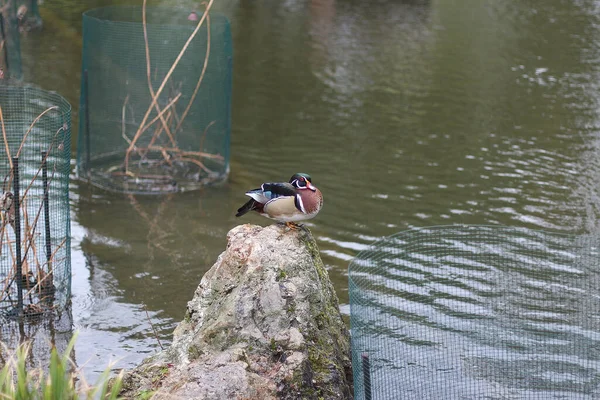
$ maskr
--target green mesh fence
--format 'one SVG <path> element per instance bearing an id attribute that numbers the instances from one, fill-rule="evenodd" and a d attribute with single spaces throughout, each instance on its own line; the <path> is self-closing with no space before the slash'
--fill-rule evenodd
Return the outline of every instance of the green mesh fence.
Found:
<path id="1" fill-rule="evenodd" d="M 58 94 L 29 87 L 12 87 L 0 85 L 0 105 L 2 112 L 2 137 L 0 147 L 0 176 L 2 180 L 2 191 L 0 195 L 0 212 L 2 219 L 0 227 L 0 326 L 7 320 L 34 320 L 48 313 L 62 310 L 68 302 L 70 291 L 70 231 L 69 194 L 71 109 L 69 103 Z"/>
<path id="2" fill-rule="evenodd" d="M 78 176 L 106 189 L 131 193 L 161 193 L 194 189 L 225 180 L 229 170 L 229 153 L 232 65 L 232 46 L 229 22 L 223 15 L 211 13 L 209 18 L 205 20 L 183 53 L 184 46 L 203 16 L 170 8 L 148 8 L 146 21 L 147 47 L 144 38 L 144 27 L 141 7 L 122 7 L 93 9 L 83 14 L 83 56 L 77 165 Z"/>
<path id="3" fill-rule="evenodd" d="M 4 361 L 11 355 L 11 351 L 17 348 L 20 343 L 29 342 L 30 349 L 27 366 L 29 370 L 38 367 L 45 371 L 49 371 L 49 355 L 53 347 L 64 353 L 68 343 L 73 334 L 73 319 L 69 308 L 62 312 L 52 315 L 48 315 L 32 324 L 30 319 L 17 320 L 12 319 L 0 321 L 0 341 L 3 346 L 0 346 L 0 359 L 3 365 Z M 77 355 L 74 351 L 70 357 L 77 362 Z"/>
<path id="4" fill-rule="evenodd" d="M 515 228 L 484 226 L 443 226 L 406 231 L 378 241 L 359 254 L 350 264 L 349 273 L 355 399 L 600 399 L 600 236 L 574 236 Z"/>

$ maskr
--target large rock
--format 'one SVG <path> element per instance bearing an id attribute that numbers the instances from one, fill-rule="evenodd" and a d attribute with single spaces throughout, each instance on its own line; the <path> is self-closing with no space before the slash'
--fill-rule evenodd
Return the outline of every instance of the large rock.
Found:
<path id="1" fill-rule="evenodd" d="M 340 316 L 337 298 L 312 236 L 304 229 L 292 230 L 280 225 L 272 225 L 265 228 L 243 224 L 229 231 L 227 248 L 204 276 L 187 308 L 185 319 L 178 325 L 170 348 L 144 361 L 140 366 L 126 374 L 122 395 L 132 399 L 155 392 L 158 398 L 207 399 L 352 399 L 352 379 L 348 331 Z"/>

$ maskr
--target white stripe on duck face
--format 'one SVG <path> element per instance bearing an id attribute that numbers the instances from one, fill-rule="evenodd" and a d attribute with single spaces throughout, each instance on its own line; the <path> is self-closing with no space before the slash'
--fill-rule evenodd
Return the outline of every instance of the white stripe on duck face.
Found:
<path id="1" fill-rule="evenodd" d="M 310 182 L 306 181 L 305 186 L 300 186 L 299 181 L 300 180 L 296 179 L 289 183 L 293 186 L 298 190 L 302 190 L 309 189 L 309 183 Z"/>
<path id="2" fill-rule="evenodd" d="M 304 206 L 304 204 L 302 198 L 300 194 L 296 194 L 295 197 L 295 201 L 297 206 L 300 210 L 302 213 L 307 214 L 307 212 Z"/>

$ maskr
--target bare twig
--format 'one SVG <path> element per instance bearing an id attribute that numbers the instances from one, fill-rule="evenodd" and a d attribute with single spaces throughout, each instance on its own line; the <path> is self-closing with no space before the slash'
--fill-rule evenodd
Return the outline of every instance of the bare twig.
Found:
<path id="1" fill-rule="evenodd" d="M 208 173 L 214 173 L 214 171 L 213 171 L 208 168 L 200 161 L 195 159 L 184 157 L 180 157 L 179 160 L 182 161 L 187 161 L 197 165 L 203 170 Z"/>
<path id="2" fill-rule="evenodd" d="M 165 150 L 173 153 L 178 155 L 189 156 L 195 156 L 203 158 L 208 158 L 218 160 L 224 160 L 224 157 L 218 154 L 214 154 L 198 151 L 183 151 L 178 148 L 172 148 L 157 146 L 150 146 L 146 147 L 139 148 L 141 149 L 147 149 L 155 151 L 160 151 Z"/>
<path id="3" fill-rule="evenodd" d="M 44 202 L 40 202 L 40 207 L 39 205 L 31 230 L 27 233 L 32 237 L 33 237 L 37 228 L 39 218 L 41 214 L 43 207 Z M 31 239 L 26 247 L 23 256 L 23 261 L 27 259 L 28 252 L 32 246 L 32 242 Z M 54 170 L 53 173 L 48 182 L 49 183 L 53 180 Z M 33 179 L 32 181 L 29 186 L 33 185 Z M 25 196 L 22 197 L 25 199 Z M 40 165 L 40 169 L 42 168 Z"/>
<path id="4" fill-rule="evenodd" d="M 126 106 L 128 102 L 129 98 L 129 94 L 128 94 L 125 99 L 124 102 L 122 109 L 122 136 L 130 145 L 131 143 L 131 141 L 126 135 L 125 129 L 126 125 L 126 121 L 125 123 L 126 117 Z"/>
<path id="5" fill-rule="evenodd" d="M 165 76 L 160 86 L 156 92 L 149 107 L 148 108 L 138 129 L 126 151 L 125 160 L 125 171 L 128 172 L 130 155 L 137 141 L 142 133 L 142 128 L 145 126 L 151 112 L 155 105 L 167 82 L 192 41 L 198 32 L 203 23 L 206 18 L 214 0 L 210 0 L 198 24 L 182 48 L 179 54 L 173 63 L 170 69 Z"/>
<path id="6" fill-rule="evenodd" d="M 143 30 L 145 45 L 145 49 L 147 72 L 147 78 L 149 90 L 152 97 L 155 108 L 157 113 L 161 120 L 162 125 L 170 140 L 172 145 L 176 147 L 176 143 L 172 134 L 165 120 L 162 116 L 162 111 L 161 113 L 160 107 L 156 101 L 156 96 L 152 85 L 151 74 L 151 67 L 149 47 L 147 31 L 146 10 L 146 6 L 147 0 L 143 0 L 142 13 L 142 20 Z"/>
<path id="7" fill-rule="evenodd" d="M 169 175 L 164 175 L 144 174 L 140 174 L 135 176 L 138 178 L 143 179 L 149 179 L 171 181 L 175 178 Z M 116 171 L 112 172 L 113 177 L 114 176 L 131 176 L 131 175 L 130 171 L 129 173 L 122 171 Z"/>
<path id="8" fill-rule="evenodd" d="M 23 193 L 22 198 L 25 198 L 32 186 L 34 182 L 37 178 L 42 170 L 42 166 L 44 162 L 45 164 L 47 160 L 53 147 L 54 141 L 59 132 L 63 129 L 61 127 L 55 134 L 54 138 L 50 145 L 42 162 L 33 176 L 29 184 Z M 53 173 L 54 175 L 54 171 L 56 167 L 57 166 L 54 166 Z"/>
<path id="9" fill-rule="evenodd" d="M 44 277 L 37 282 L 36 285 L 27 292 L 26 295 L 30 295 L 32 291 L 33 291 L 37 288 L 42 288 L 47 285 L 49 280 L 52 284 L 53 274 L 53 270 L 50 268 L 48 273 L 44 275 Z M 64 238 L 58 246 L 54 250 L 50 258 L 50 264 L 55 261 L 55 257 L 59 250 L 63 247 L 66 242 L 67 238 Z M 49 263 L 44 263 L 47 264 Z"/>
<path id="10" fill-rule="evenodd" d="M 156 330 L 150 318 L 147 308 L 145 304 L 142 304 L 143 307 L 147 317 L 148 321 L 150 324 L 154 333 L 154 335 L 158 343 L 162 350 L 164 350 L 164 348 L 161 343 Z"/>
<path id="11" fill-rule="evenodd" d="M 180 97 L 182 94 L 180 93 L 174 97 L 165 107 L 163 110 L 161 110 L 159 114 L 154 118 L 146 125 L 142 128 L 141 132 L 143 133 L 145 131 L 156 122 L 159 118 L 163 119 L 163 114 L 172 106 L 173 106 Z M 175 144 L 172 145 L 175 146 Z"/>
<path id="12" fill-rule="evenodd" d="M 171 111 L 175 109 L 173 108 L 169 109 L 173 103 L 174 104 L 182 94 L 180 93 L 176 98 L 172 100 L 162 112 L 167 111 L 167 115 L 166 122 L 170 124 L 172 113 Z M 158 138 L 159 138 L 164 128 L 161 124 L 156 129 L 150 141 L 150 145 L 151 147 Z M 170 159 L 165 150 L 161 151 L 165 162 L 171 166 L 172 166 Z M 146 152 L 141 152 L 141 157 L 140 162 L 144 160 L 150 150 L 149 148 L 145 148 Z M 156 117 L 147 125 L 147 129 L 156 121 L 158 117 Z"/>
<path id="13" fill-rule="evenodd" d="M 160 136 L 162 132 L 163 129 L 161 125 L 156 131 L 153 135 L 150 141 L 149 146 L 152 146 Z M 166 119 L 168 123 L 170 123 L 175 112 L 175 108 L 170 108 L 167 114 Z"/>
<path id="14" fill-rule="evenodd" d="M 200 143 L 199 150 L 202 151 L 205 138 L 208 130 L 212 125 L 216 123 L 216 121 L 214 120 L 210 122 L 206 127 L 201 138 Z"/>
<path id="15" fill-rule="evenodd" d="M 40 265 L 37 256 L 37 254 L 35 226 L 32 227 L 29 220 L 29 211 L 27 205 L 27 199 L 23 197 L 23 203 L 22 207 L 23 211 L 24 227 L 24 235 L 23 242 L 26 246 L 28 242 L 33 254 L 33 258 L 37 264 L 35 266 L 39 269 Z M 23 261 L 24 268 L 23 269 L 23 275 L 26 275 L 28 271 L 28 262 L 26 256 Z M 39 213 L 43 207 L 43 203 L 41 203 L 40 208 L 38 214 L 34 223 L 36 223 L 39 217 Z"/>
<path id="16" fill-rule="evenodd" d="M 48 112 L 52 110 L 60 108 L 57 106 L 52 106 L 43 111 L 42 113 L 37 116 L 29 127 L 22 139 L 20 145 L 20 146 L 17 152 L 16 157 L 19 157 L 24 144 L 26 139 L 28 135 L 31 131 L 36 123 Z M 62 128 L 62 126 L 59 130 L 59 132 Z"/>
<path id="17" fill-rule="evenodd" d="M 198 92 L 204 77 L 208 64 L 209 57 L 210 51 L 211 40 L 210 29 L 210 18 L 207 14 L 206 23 L 207 21 L 207 47 L 202 71 L 198 80 L 194 91 L 191 97 L 185 110 L 181 116 L 175 129 L 175 133 L 177 133 L 181 127 L 193 103 Z"/>
<path id="18" fill-rule="evenodd" d="M 6 191 L 10 190 L 12 178 L 13 164 L 7 137 L 5 127 L 2 109 L 0 106 L 0 121 L 5 149 L 9 162 L 10 169 L 8 185 L 4 184 L 3 190 Z M 54 109 L 58 109 L 58 106 L 53 106 L 48 108 L 38 115 L 30 125 L 28 129 L 22 139 L 17 152 L 16 157 L 19 157 L 25 142 L 29 134 L 35 125 L 41 118 L 44 115 L 48 112 Z M 55 137 L 64 128 L 62 127 L 56 131 Z"/>
<path id="19" fill-rule="evenodd" d="M 12 174 L 13 165 L 12 163 L 12 159 L 6 133 L 3 115 L 2 109 L 0 106 L 0 120 L 5 148 L 6 154 L 8 158 L 11 172 L 11 176 Z M 10 182 L 9 185 L 5 190 L 9 190 L 10 188 Z"/>
<path id="20" fill-rule="evenodd" d="M 24 207 L 24 223 L 26 230 L 23 240 L 26 244 L 26 248 L 22 258 L 24 265 L 27 265 L 27 256 L 29 251 L 35 244 L 35 239 L 34 238 L 38 220 L 43 206 L 43 201 L 38 209 L 32 227 L 29 223 L 29 220 L 26 203 L 27 193 L 30 190 L 42 169 L 42 167 L 50 153 L 57 135 L 64 129 L 61 126 L 56 132 L 43 161 L 40 165 L 26 189 L 23 193 L 21 206 Z M 0 302 L 4 301 L 10 294 L 9 289 L 15 279 L 22 279 L 22 277 L 17 277 L 16 270 L 15 268 L 15 272 L 10 280 L 6 285 L 4 290 L 8 295 L 0 299 Z M 13 263 L 16 269 L 16 258 L 11 246 L 9 246 L 11 256 Z M 5 223 L 1 228 L 0 232 L 5 233 L 7 238 L 7 242 L 10 242 L 8 232 L 5 228 Z M 49 182 L 53 180 L 56 169 L 56 165 L 55 165 L 51 176 Z M 40 118 L 37 118 L 31 125 L 31 129 L 35 123 Z M 47 110 L 38 117 L 40 117 L 49 110 Z M 21 242 L 17 245 L 21 246 Z M 27 270 L 28 266 L 24 269 Z"/>
<path id="21" fill-rule="evenodd" d="M 22 199 L 21 207 L 23 211 L 22 214 L 23 226 L 24 230 L 23 235 L 22 242 L 19 246 L 23 247 L 23 244 L 27 244 L 28 239 L 31 244 L 32 240 L 35 231 L 31 232 L 31 228 L 29 218 L 29 214 L 27 205 L 28 201 L 26 197 Z M 22 265 L 23 265 L 22 270 L 22 274 L 26 276 L 29 271 L 29 264 L 27 261 L 27 257 L 24 257 Z"/>
<path id="22" fill-rule="evenodd" d="M 16 276 L 16 259 L 12 246 L 9 246 L 9 252 L 11 256 L 12 261 L 13 271 L 14 271 L 12 277 L 7 277 L 5 286 L 2 293 L 6 293 L 8 295 L 7 296 L 0 299 L 0 302 L 4 301 L 6 297 L 10 297 L 10 290 L 9 290 Z M 10 241 L 9 234 L 7 230 L 3 231 L 5 232 L 7 242 Z"/>
<path id="23" fill-rule="evenodd" d="M 166 150 L 163 149 L 161 152 L 161 153 L 163 157 L 165 162 L 170 166 L 172 166 L 171 158 Z"/>
<path id="24" fill-rule="evenodd" d="M 36 284 L 26 292 L 26 296 L 30 296 L 32 292 L 38 288 L 42 288 L 49 283 L 48 281 L 52 282 L 53 276 L 53 272 L 50 268 L 48 274 L 44 273 L 44 277 L 36 282 Z M 0 298 L 0 303 L 6 300 L 10 296 L 9 290 L 16 277 L 16 273 L 13 276 L 6 279 L 5 282 L 10 278 L 10 282 L 6 283 L 3 293 L 7 293 L 6 297 Z M 50 264 L 55 261 L 55 257 L 58 251 L 63 247 L 66 242 L 67 238 L 64 238 L 58 246 L 54 250 L 50 258 Z M 13 265 L 15 265 L 15 258 L 11 247 L 11 254 L 13 257 Z M 42 268 L 39 270 L 43 272 Z"/>

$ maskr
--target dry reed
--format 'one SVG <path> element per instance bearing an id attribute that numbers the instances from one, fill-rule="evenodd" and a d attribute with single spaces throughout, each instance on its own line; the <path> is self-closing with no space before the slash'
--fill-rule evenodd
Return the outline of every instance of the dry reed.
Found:
<path id="1" fill-rule="evenodd" d="M 146 174 L 142 172 L 134 173 L 130 167 L 132 154 L 136 153 L 140 159 L 140 163 L 151 163 L 147 155 L 151 152 L 161 155 L 158 159 L 152 160 L 153 165 L 159 165 L 166 164 L 169 168 L 176 162 L 193 164 L 208 174 L 215 174 L 212 170 L 205 165 L 204 160 L 208 159 L 218 162 L 224 162 L 223 155 L 204 152 L 202 146 L 208 129 L 214 122 L 210 123 L 203 132 L 198 151 L 183 150 L 177 144 L 177 134 L 182 131 L 184 122 L 200 89 L 207 69 L 210 52 L 210 18 L 209 13 L 214 0 L 209 1 L 197 25 L 190 35 L 156 91 L 152 84 L 152 70 L 150 49 L 148 39 L 147 25 L 146 0 L 144 0 L 142 8 L 142 23 L 144 38 L 146 65 L 146 77 L 151 101 L 135 133 L 132 138 L 128 137 L 125 131 L 126 108 L 129 100 L 129 94 L 124 100 L 122 115 L 122 136 L 128 145 L 123 162 L 121 170 L 111 172 L 115 176 L 119 176 L 160 181 L 174 179 L 170 173 L 160 174 Z M 176 108 L 182 96 L 181 88 L 182 84 L 174 85 L 171 76 L 205 21 L 207 30 L 207 43 L 203 66 L 192 94 L 180 117 L 177 112 Z M 161 106 L 158 99 L 169 84 L 171 93 L 166 106 Z M 145 133 L 150 131 L 154 127 L 147 146 L 136 146 L 140 139 Z M 168 144 L 163 146 L 158 140 L 163 133 L 167 136 Z M 153 111 L 157 114 L 153 118 L 149 117 Z M 154 74 L 158 73 L 155 67 Z"/>

